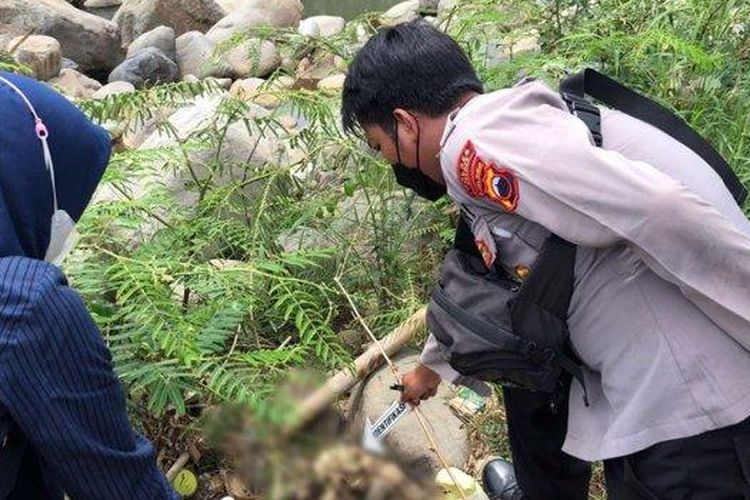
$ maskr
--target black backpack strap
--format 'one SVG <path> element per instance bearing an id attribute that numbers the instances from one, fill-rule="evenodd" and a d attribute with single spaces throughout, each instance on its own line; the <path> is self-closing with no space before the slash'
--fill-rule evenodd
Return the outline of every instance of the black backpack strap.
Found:
<path id="1" fill-rule="evenodd" d="M 575 285 L 575 276 L 574 272 L 577 246 L 552 233 L 545 242 L 531 273 L 524 283 L 517 297 L 510 306 L 514 329 L 547 330 L 550 334 L 563 328 L 566 336 L 564 349 L 532 345 L 526 355 L 534 361 L 543 365 L 553 363 L 574 377 L 582 385 L 584 396 L 584 405 L 589 406 L 587 390 L 581 366 L 570 345 L 567 328 L 567 316 Z"/>
<path id="2" fill-rule="evenodd" d="M 592 69 L 588 68 L 565 79 L 559 87 L 564 100 L 585 100 L 587 94 L 606 105 L 652 125 L 674 138 L 697 154 L 715 170 L 740 206 L 744 204 L 748 192 L 731 168 L 720 154 L 710 144 L 679 117 L 666 108 L 626 87 L 614 80 Z"/>

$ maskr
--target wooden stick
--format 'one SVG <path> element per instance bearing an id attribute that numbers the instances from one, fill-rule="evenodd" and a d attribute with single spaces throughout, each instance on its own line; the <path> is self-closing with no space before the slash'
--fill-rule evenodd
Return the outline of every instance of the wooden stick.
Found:
<path id="1" fill-rule="evenodd" d="M 448 474 L 451 480 L 454 484 L 463 500 L 468 500 L 466 494 L 464 493 L 447 462 L 443 456 L 431 431 L 427 424 L 426 418 L 418 407 L 413 408 L 424 433 L 431 445 L 433 450 L 441 464 Z M 390 359 L 388 354 L 381 342 L 371 331 L 363 319 L 350 296 L 337 277 L 335 281 L 349 302 L 355 316 L 362 325 L 372 340 L 378 347 L 391 370 L 397 383 L 401 383 L 400 375 L 396 366 Z"/>
<path id="2" fill-rule="evenodd" d="M 459 484 L 452 471 L 450 466 L 442 455 L 435 439 L 427 424 L 427 420 L 422 411 L 419 407 L 414 407 L 413 409 L 418 419 L 420 425 L 425 435 L 429 441 L 439 461 L 448 474 L 451 480 L 457 488 L 458 491 L 463 500 L 467 500 L 466 496 Z"/>
<path id="3" fill-rule="evenodd" d="M 13 46 L 8 48 L 7 52 L 11 54 L 13 54 L 18 47 L 22 44 L 36 31 L 36 27 L 32 27 L 29 31 L 18 40 Z"/>
<path id="4" fill-rule="evenodd" d="M 174 478 L 179 472 L 187 463 L 190 458 L 190 454 L 184 451 L 176 461 L 165 474 L 167 480 L 171 482 Z"/>
<path id="5" fill-rule="evenodd" d="M 382 364 L 383 360 L 382 353 L 386 352 L 386 358 L 396 353 L 413 339 L 415 335 L 423 326 L 425 322 L 426 308 L 423 307 L 414 314 L 380 341 L 375 343 L 354 361 L 353 367 L 342 369 L 327 381 L 325 385 L 306 398 L 298 408 L 297 413 L 297 418 L 285 428 L 284 434 L 288 435 L 293 433 L 316 416 L 324 409 L 328 407 L 341 395 L 350 389 L 360 380 L 367 376 Z"/>

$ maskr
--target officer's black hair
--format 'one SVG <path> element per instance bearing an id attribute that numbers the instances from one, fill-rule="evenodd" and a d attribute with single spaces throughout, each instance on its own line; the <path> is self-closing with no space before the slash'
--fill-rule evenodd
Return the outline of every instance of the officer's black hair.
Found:
<path id="1" fill-rule="evenodd" d="M 466 54 L 452 38 L 422 20 L 382 29 L 372 37 L 356 55 L 350 67 L 344 85 L 342 100 L 342 125 L 347 132 L 355 132 L 357 128 L 366 125 L 377 125 L 392 134 L 394 128 L 393 109 L 401 108 L 432 116 L 438 116 L 452 110 L 457 104 L 462 95 L 469 91 L 483 93 L 482 85 Z"/>

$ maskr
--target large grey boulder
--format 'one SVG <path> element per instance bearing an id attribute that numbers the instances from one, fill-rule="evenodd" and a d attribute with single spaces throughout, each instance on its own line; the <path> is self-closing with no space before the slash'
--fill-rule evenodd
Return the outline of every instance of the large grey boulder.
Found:
<path id="1" fill-rule="evenodd" d="M 459 417 L 450 409 L 448 401 L 454 394 L 449 384 L 442 383 L 438 389 L 437 395 L 430 399 L 421 403 L 420 408 L 431 426 L 440 451 L 450 466 L 463 469 L 470 458 L 468 433 Z M 401 419 L 384 440 L 384 445 L 391 456 L 414 474 L 426 478 L 432 478 L 442 466 L 431 448 L 431 444 L 424 434 L 415 415 L 411 413 Z M 355 400 L 353 416 L 350 420 L 352 428 L 359 436 L 362 431 L 367 417 L 374 422 L 398 397 L 398 393 L 389 387 L 395 383 L 391 370 L 385 365 L 366 380 L 359 396 Z M 419 358 L 419 354 L 406 352 L 401 355 L 394 361 L 400 373 L 405 373 L 415 367 Z"/>
<path id="2" fill-rule="evenodd" d="M 119 31 L 116 24 L 75 8 L 63 0 L 1 0 L 0 5 L 0 33 L 17 36 L 24 35 L 33 29 L 35 35 L 46 35 L 54 38 L 60 43 L 62 55 L 75 61 L 84 72 L 96 72 L 109 71 L 121 60 Z"/>
<path id="3" fill-rule="evenodd" d="M 133 41 L 129 47 L 126 58 L 130 58 L 138 52 L 148 47 L 153 47 L 157 48 L 174 61 L 176 61 L 175 34 L 174 30 L 170 27 L 164 26 L 160 26 L 150 31 L 143 34 Z"/>
<path id="4" fill-rule="evenodd" d="M 182 79 L 189 75 L 202 79 L 209 77 L 225 78 L 231 74 L 229 66 L 218 58 L 213 58 L 216 44 L 202 33 L 198 31 L 192 31 L 179 36 L 176 40 L 176 60 L 179 67 L 180 75 Z"/>
<path id="5" fill-rule="evenodd" d="M 108 82 L 123 81 L 131 83 L 137 88 L 145 88 L 160 83 L 177 81 L 179 77 L 179 71 L 175 62 L 173 61 L 159 49 L 152 47 L 148 47 L 136 53 L 133 57 L 126 60 L 113 70 L 109 76 Z"/>
<path id="6" fill-rule="evenodd" d="M 270 134 L 262 134 L 260 129 L 253 122 L 254 118 L 269 115 L 267 110 L 248 103 L 247 117 L 249 125 L 242 120 L 235 121 L 227 125 L 225 116 L 221 115 L 219 109 L 226 93 L 217 95 L 199 96 L 190 105 L 179 109 L 168 117 L 169 129 L 158 129 L 152 132 L 137 149 L 143 150 L 168 147 L 176 145 L 177 141 L 186 142 L 199 137 L 201 143 L 206 142 L 204 146 L 196 146 L 189 148 L 188 155 L 193 173 L 202 178 L 206 177 L 213 162 L 218 161 L 222 163 L 222 171 L 213 177 L 215 182 L 219 184 L 241 181 L 246 173 L 245 168 L 264 164 L 278 156 L 280 146 L 277 140 Z M 139 178 L 138 183 L 146 186 L 156 182 L 166 186 L 173 194 L 177 202 L 185 206 L 192 206 L 196 201 L 196 193 L 186 188 L 186 184 L 192 181 L 192 177 L 185 171 L 176 172 L 171 168 L 165 168 L 161 171 L 155 170 L 152 178 Z M 262 189 L 262 185 L 247 185 L 243 190 L 246 196 L 254 195 L 257 189 Z M 205 134 L 206 130 L 215 128 L 222 130 L 219 141 L 219 134 Z"/>
<path id="7" fill-rule="evenodd" d="M 226 41 L 234 35 L 256 27 L 297 28 L 300 22 L 303 9 L 302 3 L 298 0 L 247 0 L 238 8 L 223 18 L 210 29 L 206 35 L 215 42 L 220 43 Z"/>
<path id="8" fill-rule="evenodd" d="M 189 31 L 206 31 L 225 15 L 224 9 L 214 0 L 124 0 L 123 4 L 115 15 L 113 19 L 120 27 L 123 46 L 128 46 L 141 35 L 159 26 L 170 26 L 178 36 Z"/>
<path id="9" fill-rule="evenodd" d="M 13 54 L 15 60 L 20 63 L 25 65 L 32 69 L 36 78 L 40 80 L 47 80 L 57 76 L 62 68 L 62 62 L 61 47 L 58 41 L 52 37 L 41 35 L 33 35 L 23 40 L 23 37 L 17 37 L 11 40 L 8 45 L 8 49 L 15 47 Z"/>

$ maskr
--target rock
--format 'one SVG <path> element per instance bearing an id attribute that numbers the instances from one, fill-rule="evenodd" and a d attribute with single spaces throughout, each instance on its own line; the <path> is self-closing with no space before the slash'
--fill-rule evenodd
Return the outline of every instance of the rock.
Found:
<path id="1" fill-rule="evenodd" d="M 63 94 L 78 99 L 85 99 L 91 97 L 97 91 L 103 87 L 101 83 L 73 69 L 62 69 L 59 76 L 49 80 L 48 83 L 60 89 Z"/>
<path id="2" fill-rule="evenodd" d="M 247 78 L 249 79 L 238 80 L 233 83 L 230 89 L 230 95 L 244 101 L 248 101 L 268 109 L 278 106 L 279 102 L 279 98 L 274 92 L 278 88 L 272 85 L 266 85 L 268 81 L 258 78 Z M 269 89 L 260 89 L 265 86 Z"/>
<path id="3" fill-rule="evenodd" d="M 384 26 L 394 26 L 402 23 L 414 21 L 420 18 L 419 12 L 420 6 L 420 0 L 410 0 L 397 4 L 380 16 L 380 23 Z"/>
<path id="4" fill-rule="evenodd" d="M 277 244 L 287 253 L 292 253 L 301 250 L 322 249 L 326 249 L 335 247 L 335 242 L 328 238 L 326 234 L 316 229 L 304 227 L 299 227 L 289 231 L 281 233 L 277 238 Z"/>
<path id="5" fill-rule="evenodd" d="M 258 164 L 264 163 L 272 157 L 277 146 L 270 138 L 264 140 L 252 125 L 249 132 L 244 123 L 240 120 L 228 126 L 222 144 L 222 149 L 217 156 L 219 160 L 243 162 L 249 158 L 251 163 Z M 185 140 L 196 132 L 212 124 L 216 119 L 217 111 L 223 99 L 222 95 L 198 96 L 191 105 L 179 109 L 167 119 L 179 140 Z M 148 149 L 168 146 L 174 144 L 175 138 L 171 133 L 161 130 L 156 130 L 140 145 L 138 149 Z M 265 109 L 251 106 L 249 119 L 269 114 Z M 189 152 L 200 162 L 201 158 L 212 158 L 216 156 L 216 151 L 212 150 L 205 155 L 201 151 Z M 253 152 L 256 143 L 258 143 L 256 150 Z"/>
<path id="6" fill-rule="evenodd" d="M 91 98 L 98 99 L 102 99 L 108 96 L 131 92 L 135 91 L 135 88 L 133 84 L 125 81 L 114 81 L 116 82 L 109 83 L 103 86 L 92 95 L 91 94 Z"/>
<path id="7" fill-rule="evenodd" d="M 154 47 L 159 49 L 172 60 L 176 61 L 175 31 L 171 28 L 166 26 L 160 26 L 150 31 L 143 34 L 132 42 L 128 49 L 126 58 L 130 58 L 142 49 L 149 47 Z"/>
<path id="8" fill-rule="evenodd" d="M 264 26 L 278 28 L 298 28 L 303 8 L 301 0 L 247 0 L 238 8 L 223 18 L 205 34 L 216 43 L 224 42 L 236 34 L 246 32 L 252 28 Z"/>
<path id="9" fill-rule="evenodd" d="M 48 80 L 58 75 L 62 67 L 62 59 L 60 43 L 55 39 L 51 37 L 42 35 L 31 35 L 19 44 L 23 37 L 17 37 L 11 40 L 7 48 L 16 47 L 13 54 L 16 61 L 25 65 L 32 69 L 36 78 L 40 80 Z"/>
<path id="10" fill-rule="evenodd" d="M 192 146 L 187 150 L 188 158 L 193 172 L 200 178 L 205 178 L 216 161 L 222 164 L 221 172 L 212 169 L 214 182 L 220 185 L 245 179 L 247 165 L 260 165 L 277 157 L 279 146 L 278 141 L 267 133 L 265 138 L 253 120 L 255 117 L 267 115 L 267 111 L 249 104 L 250 109 L 247 115 L 249 126 L 240 119 L 230 124 L 224 129 L 220 139 L 216 134 L 208 134 L 205 140 L 214 141 L 202 146 Z M 224 127 L 225 117 L 217 112 L 224 98 L 223 94 L 196 97 L 191 105 L 179 109 L 166 119 L 173 133 L 160 128 L 154 131 L 137 149 L 142 150 L 172 146 L 178 141 L 187 141 L 209 127 Z M 136 182 L 144 187 L 139 191 L 147 190 L 149 185 L 160 184 L 167 187 L 173 194 L 177 203 L 184 206 L 193 206 L 197 201 L 197 193 L 186 186 L 194 181 L 187 171 L 175 171 L 171 168 L 156 165 L 153 174 L 139 177 Z M 265 186 L 264 180 L 244 186 L 241 193 L 249 199 L 253 199 Z"/>
<path id="11" fill-rule="evenodd" d="M 80 71 L 80 68 L 78 64 L 74 61 L 70 59 L 62 57 L 62 68 L 65 69 L 65 68 L 72 69 L 77 70 L 75 71 Z"/>
<path id="12" fill-rule="evenodd" d="M 445 17 L 450 14 L 450 12 L 458 5 L 458 0 L 440 0 L 438 4 L 438 17 L 441 18 Z"/>
<path id="13" fill-rule="evenodd" d="M 312 89 L 317 88 L 317 83 L 331 75 L 339 73 L 346 70 L 346 65 L 341 57 L 330 53 L 317 54 L 313 60 L 309 57 L 303 58 L 298 65 L 296 71 L 297 85 L 305 88 Z"/>
<path id="14" fill-rule="evenodd" d="M 27 34 L 33 28 L 36 35 L 46 35 L 54 38 L 60 43 L 62 55 L 77 62 L 82 70 L 87 73 L 98 72 L 108 72 L 120 61 L 120 41 L 117 25 L 92 14 L 78 10 L 63 0 L 1 0 L 0 5 L 0 33 L 19 36 Z"/>
<path id="15" fill-rule="evenodd" d="M 302 20 L 297 30 L 299 34 L 310 37 L 317 37 L 321 35 L 321 31 L 319 25 L 315 22 L 313 18 L 307 18 L 309 19 Z"/>
<path id="16" fill-rule="evenodd" d="M 426 10 L 435 11 L 438 9 L 439 4 L 439 0 L 419 0 L 420 4 L 420 9 Z"/>
<path id="17" fill-rule="evenodd" d="M 239 9 L 248 2 L 246 0 L 216 0 L 217 2 L 222 8 L 227 15 Z"/>
<path id="18" fill-rule="evenodd" d="M 218 88 L 225 90 L 229 90 L 232 86 L 233 82 L 231 78 L 224 78 L 208 77 L 204 79 L 204 82 L 211 84 Z"/>
<path id="19" fill-rule="evenodd" d="M 230 69 L 230 77 L 237 79 L 252 77 L 260 77 L 267 76 L 280 66 L 281 62 L 281 57 L 274 43 L 268 40 L 249 39 L 234 47 L 221 57 L 222 61 L 228 65 Z"/>
<path id="20" fill-rule="evenodd" d="M 130 58 L 126 60 L 113 70 L 108 79 L 110 83 L 116 81 L 124 81 L 132 83 L 137 88 L 142 88 L 151 86 L 160 83 L 177 81 L 179 76 L 179 71 L 177 65 L 159 49 L 153 47 L 149 47 L 140 51 Z"/>
<path id="21" fill-rule="evenodd" d="M 344 18 L 335 16 L 314 16 L 301 21 L 298 30 L 301 34 L 309 34 L 302 31 L 309 30 L 316 33 L 307 35 L 310 36 L 318 36 L 327 37 L 336 35 L 344 31 L 346 22 Z"/>
<path id="22" fill-rule="evenodd" d="M 123 46 L 127 46 L 141 35 L 159 26 L 168 26 L 172 28 L 177 36 L 195 30 L 203 32 L 207 30 L 223 17 L 225 13 L 221 6 L 213 0 L 124 0 L 123 4 L 115 15 L 113 19 L 120 27 Z"/>
<path id="23" fill-rule="evenodd" d="M 343 89 L 346 76 L 345 74 L 336 74 L 323 79 L 319 81 L 316 88 L 329 94 L 339 94 Z"/>
<path id="24" fill-rule="evenodd" d="M 86 0 L 84 3 L 84 7 L 87 9 L 104 9 L 119 6 L 122 4 L 122 0 Z"/>
<path id="25" fill-rule="evenodd" d="M 357 23 L 355 31 L 355 35 L 359 46 L 363 46 L 373 35 L 372 31 L 366 26 L 362 23 Z"/>
<path id="26" fill-rule="evenodd" d="M 282 75 L 273 79 L 272 83 L 273 81 L 274 88 L 278 88 L 280 90 L 288 90 L 293 89 L 296 83 L 296 79 L 290 76 L 286 75 Z"/>
<path id="27" fill-rule="evenodd" d="M 291 130 L 296 128 L 298 124 L 298 120 L 297 117 L 290 115 L 283 115 L 278 118 L 278 123 L 288 130 Z"/>
<path id="28" fill-rule="evenodd" d="M 483 46 L 484 59 L 484 63 L 487 68 L 494 68 L 506 63 L 514 58 L 526 53 L 538 51 L 540 48 L 538 37 L 534 35 L 529 35 L 522 38 L 515 40 L 508 44 L 501 42 L 489 42 Z"/>
<path id="29" fill-rule="evenodd" d="M 203 34 L 197 31 L 192 31 L 179 36 L 176 40 L 176 58 L 182 80 L 189 74 L 201 79 L 211 76 L 222 78 L 231 74 L 228 65 L 212 61 L 216 43 L 209 39 Z"/>
<path id="30" fill-rule="evenodd" d="M 230 88 L 230 95 L 236 98 L 253 103 L 268 109 L 278 107 L 280 100 L 279 91 L 286 90 L 293 88 L 295 81 L 291 78 L 286 76 L 282 76 L 271 80 L 266 80 L 259 78 L 249 78 L 235 81 Z M 295 128 L 297 121 L 296 117 L 294 125 L 284 128 Z"/>
<path id="31" fill-rule="evenodd" d="M 525 53 L 539 51 L 540 49 L 539 38 L 535 35 L 531 35 L 524 37 L 517 40 L 512 44 L 512 54 L 515 56 Z"/>
<path id="32" fill-rule="evenodd" d="M 240 99 L 247 100 L 256 94 L 258 90 L 266 81 L 266 80 L 259 78 L 248 78 L 244 79 L 236 80 L 231 86 L 229 90 L 230 95 Z"/>
<path id="33" fill-rule="evenodd" d="M 447 403 L 453 392 L 448 384 L 442 383 L 438 389 L 437 395 L 419 405 L 424 415 L 433 428 L 434 436 L 441 451 L 449 466 L 463 469 L 470 457 L 468 434 L 460 418 L 455 415 Z M 431 446 L 424 434 L 414 413 L 404 416 L 385 439 L 383 443 L 396 460 L 413 473 L 424 478 L 432 478 L 442 467 L 434 453 L 430 450 Z M 353 429 L 360 436 L 367 416 L 373 422 L 399 395 L 389 388 L 393 383 L 393 374 L 386 365 L 377 371 L 366 381 L 361 395 L 359 407 L 354 408 Z M 405 373 L 414 367 L 419 359 L 419 355 L 408 351 L 397 357 L 394 361 L 400 372 Z"/>

